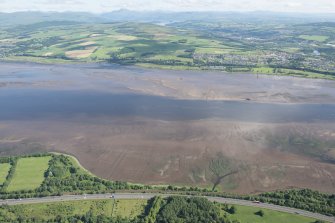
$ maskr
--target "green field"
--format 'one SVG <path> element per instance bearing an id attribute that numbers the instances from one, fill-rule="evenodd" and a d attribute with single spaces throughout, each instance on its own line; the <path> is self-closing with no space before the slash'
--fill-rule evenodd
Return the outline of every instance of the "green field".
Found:
<path id="1" fill-rule="evenodd" d="M 6 178 L 10 169 L 11 165 L 8 163 L 1 163 L 0 166 L 0 185 L 2 185 L 6 180 Z"/>
<path id="2" fill-rule="evenodd" d="M 6 218 L 14 219 L 18 217 L 25 218 L 35 218 L 38 222 L 42 222 L 47 221 L 61 215 L 64 217 L 68 217 L 76 215 L 84 215 L 89 212 L 96 216 L 102 215 L 112 217 L 118 217 L 116 216 L 124 217 L 130 219 L 137 217 L 144 214 L 144 209 L 147 204 L 147 200 L 117 200 L 113 211 L 114 200 L 111 199 L 107 200 L 91 200 L 71 201 L 51 203 L 20 205 L 13 206 L 0 208 L 0 221 L 3 220 L 1 217 L 6 216 Z"/>
<path id="3" fill-rule="evenodd" d="M 326 41 L 329 37 L 328 36 L 314 35 L 300 35 L 299 38 L 306 40 L 315 41 L 322 42 Z"/>
<path id="4" fill-rule="evenodd" d="M 243 223 L 312 223 L 316 221 L 315 219 L 305 217 L 297 215 L 264 209 L 252 207 L 242 206 L 235 205 L 236 209 L 237 210 L 235 214 L 228 214 L 230 219 L 238 220 Z M 255 213 L 261 210 L 264 212 L 264 216 L 262 217 L 256 214 Z"/>
<path id="5" fill-rule="evenodd" d="M 119 216 L 123 218 L 130 218 L 132 219 L 144 213 L 145 208 L 147 204 L 147 201 L 145 200 L 116 200 L 115 206 L 114 208 L 113 217 L 115 217 Z"/>
<path id="6" fill-rule="evenodd" d="M 8 192 L 24 190 L 32 190 L 37 188 L 40 186 L 44 179 L 44 174 L 45 172 L 48 168 L 48 164 L 51 158 L 51 156 L 47 156 L 43 157 L 36 157 L 20 158 L 17 162 L 17 163 L 14 175 L 8 186 L 7 190 Z"/>
<path id="7" fill-rule="evenodd" d="M 334 80 L 335 78 L 335 76 L 327 75 L 319 73 L 313 72 L 303 71 L 299 70 L 287 69 L 277 69 L 266 67 L 256 67 L 258 68 L 253 68 L 250 70 L 254 73 L 259 74 L 271 74 L 286 76 L 292 76 L 310 78 L 316 79 L 318 78 L 325 79 L 329 79 Z"/>

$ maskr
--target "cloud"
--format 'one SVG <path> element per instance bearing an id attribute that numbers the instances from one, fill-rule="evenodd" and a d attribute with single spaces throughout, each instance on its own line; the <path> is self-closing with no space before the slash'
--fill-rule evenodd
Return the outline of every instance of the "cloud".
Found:
<path id="1" fill-rule="evenodd" d="M 312 1 L 306 0 L 33 0 L 29 1 L 25 0 L 0 0 L 0 11 L 12 12 L 13 11 L 31 10 L 48 11 L 79 11 L 102 12 L 110 11 L 125 8 L 132 10 L 162 10 L 185 11 L 253 11 L 257 10 L 270 11 L 293 12 L 308 12 L 335 13 L 335 5 L 334 0 L 316 0 Z"/>

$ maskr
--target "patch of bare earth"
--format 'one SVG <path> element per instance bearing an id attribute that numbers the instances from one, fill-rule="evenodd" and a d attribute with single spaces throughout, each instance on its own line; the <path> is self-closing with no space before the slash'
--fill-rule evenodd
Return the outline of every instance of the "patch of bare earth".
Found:
<path id="1" fill-rule="evenodd" d="M 47 57 L 49 56 L 52 56 L 54 54 L 52 52 L 48 52 L 42 55 Z"/>
<path id="2" fill-rule="evenodd" d="M 137 39 L 137 37 L 135 36 L 120 34 L 112 34 L 114 35 L 109 35 L 110 38 L 121 41 L 132 41 Z"/>
<path id="3" fill-rule="evenodd" d="M 78 50 L 68 51 L 64 54 L 68 57 L 74 59 L 81 59 L 89 57 L 97 48 L 98 47 L 86 47 L 86 49 L 84 50 Z"/>
<path id="4" fill-rule="evenodd" d="M 86 41 L 88 42 L 83 42 L 78 45 L 82 46 L 88 46 L 93 45 L 97 42 L 91 41 Z"/>

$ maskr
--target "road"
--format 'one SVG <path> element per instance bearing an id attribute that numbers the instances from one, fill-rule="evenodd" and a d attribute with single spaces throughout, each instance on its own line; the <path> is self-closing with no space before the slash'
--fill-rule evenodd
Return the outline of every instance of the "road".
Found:
<path id="1" fill-rule="evenodd" d="M 67 195 L 51 197 L 34 198 L 18 199 L 0 200 L 0 205 L 5 205 L 3 204 L 12 205 L 24 204 L 45 203 L 51 202 L 70 201 L 83 200 L 106 199 L 110 199 L 114 197 L 116 199 L 149 199 L 155 196 L 159 196 L 166 197 L 172 195 L 166 194 L 160 194 L 138 193 L 118 193 L 116 194 L 98 194 L 76 195 Z M 316 213 L 314 213 L 298 209 L 280 206 L 271 204 L 263 203 L 255 203 L 251 201 L 242 200 L 226 198 L 216 197 L 205 197 L 211 201 L 215 201 L 219 203 L 223 203 L 239 205 L 257 207 L 262 208 L 294 214 L 317 219 L 330 222 L 335 223 L 335 218 Z"/>

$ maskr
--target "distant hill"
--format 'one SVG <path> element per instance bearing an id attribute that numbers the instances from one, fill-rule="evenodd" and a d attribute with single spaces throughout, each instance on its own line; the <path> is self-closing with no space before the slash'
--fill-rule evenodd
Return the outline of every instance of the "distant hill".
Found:
<path id="1" fill-rule="evenodd" d="M 87 23 L 88 22 L 100 22 L 99 17 L 89 13 L 75 12 L 57 13 L 59 12 L 17 12 L 13 13 L 0 13 L 0 26 L 4 27 L 19 25 L 23 25 L 43 22 L 54 21 L 64 21 L 83 22 Z"/>
<path id="2" fill-rule="evenodd" d="M 254 22 L 258 23 L 264 21 L 271 22 L 290 23 L 295 22 L 295 23 L 318 22 L 335 22 L 335 14 L 308 14 L 286 13 L 279 13 L 256 11 L 258 12 L 180 12 L 158 11 L 141 11 L 120 10 L 107 13 L 99 14 L 94 14 L 86 12 L 39 12 L 31 11 L 8 13 L 0 13 L 0 27 L 30 24 L 49 21 L 70 21 L 84 23 L 102 23 L 126 21 L 146 22 L 155 23 L 168 23 L 190 21 L 194 20 L 199 21 L 217 21 Z"/>

